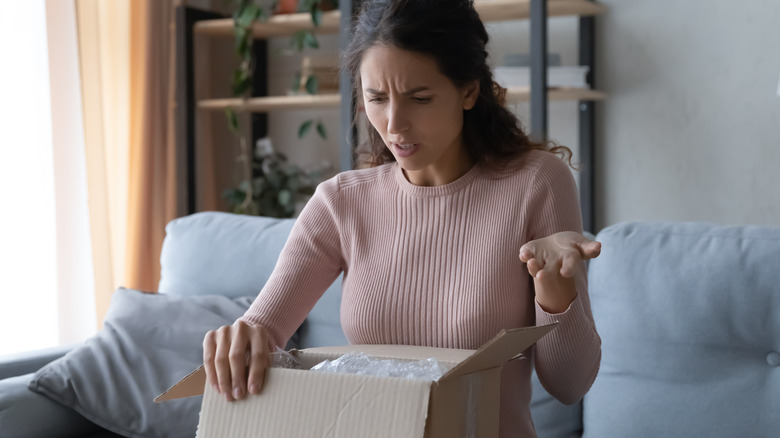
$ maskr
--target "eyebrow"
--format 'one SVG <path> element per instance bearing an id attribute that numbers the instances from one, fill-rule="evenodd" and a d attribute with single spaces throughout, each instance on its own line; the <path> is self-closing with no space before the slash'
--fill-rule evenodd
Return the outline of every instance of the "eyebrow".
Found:
<path id="1" fill-rule="evenodd" d="M 404 95 L 411 95 L 421 91 L 426 91 L 430 90 L 430 88 L 426 86 L 420 86 L 422 87 L 417 87 L 402 93 Z M 369 88 L 368 87 L 365 91 L 372 94 L 386 94 L 383 92 L 375 89 Z"/>

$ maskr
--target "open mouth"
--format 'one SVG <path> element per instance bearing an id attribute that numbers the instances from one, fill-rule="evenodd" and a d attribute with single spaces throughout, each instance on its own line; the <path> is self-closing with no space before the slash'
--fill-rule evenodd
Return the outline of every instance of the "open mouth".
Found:
<path id="1" fill-rule="evenodd" d="M 415 143 L 393 143 L 393 147 L 397 156 L 403 158 L 411 156 L 419 150 L 421 144 Z"/>

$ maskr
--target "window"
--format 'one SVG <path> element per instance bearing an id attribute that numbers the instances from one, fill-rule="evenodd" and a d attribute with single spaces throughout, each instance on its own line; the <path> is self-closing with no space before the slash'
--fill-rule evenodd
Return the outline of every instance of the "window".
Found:
<path id="1" fill-rule="evenodd" d="M 90 290 L 92 282 L 82 134 L 75 29 L 75 15 L 49 11 L 49 18 L 58 17 L 56 47 L 51 48 L 57 59 L 49 57 L 51 37 L 47 28 L 47 9 L 54 1 L 34 0 L 21 2 L 7 2 L 0 17 L 0 53 L 3 59 L 0 75 L 0 172 L 0 319 L 0 355 L 43 348 L 81 340 L 95 331 L 94 293 Z M 73 28 L 73 41 L 57 39 L 67 25 Z M 81 281 L 80 295 L 73 295 L 71 286 Z M 59 8 L 73 8 L 72 2 L 60 2 Z M 58 72 L 56 80 L 50 82 L 50 71 Z M 83 309 L 74 313 L 73 308 Z"/>

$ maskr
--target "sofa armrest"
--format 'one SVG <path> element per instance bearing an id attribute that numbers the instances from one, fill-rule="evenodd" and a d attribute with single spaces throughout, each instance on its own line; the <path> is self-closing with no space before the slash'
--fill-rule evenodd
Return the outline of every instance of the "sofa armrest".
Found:
<path id="1" fill-rule="evenodd" d="M 0 380 L 7 378 L 26 374 L 34 372 L 50 362 L 63 356 L 78 344 L 61 346 L 9 355 L 0 356 Z"/>

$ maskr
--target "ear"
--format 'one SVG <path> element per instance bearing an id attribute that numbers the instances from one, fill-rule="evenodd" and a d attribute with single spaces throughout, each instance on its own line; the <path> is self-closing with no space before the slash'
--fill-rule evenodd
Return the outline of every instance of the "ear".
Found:
<path id="1" fill-rule="evenodd" d="M 475 80 L 468 83 L 463 87 L 464 97 L 463 102 L 463 106 L 464 110 L 470 110 L 475 106 L 480 90 L 479 80 Z"/>

